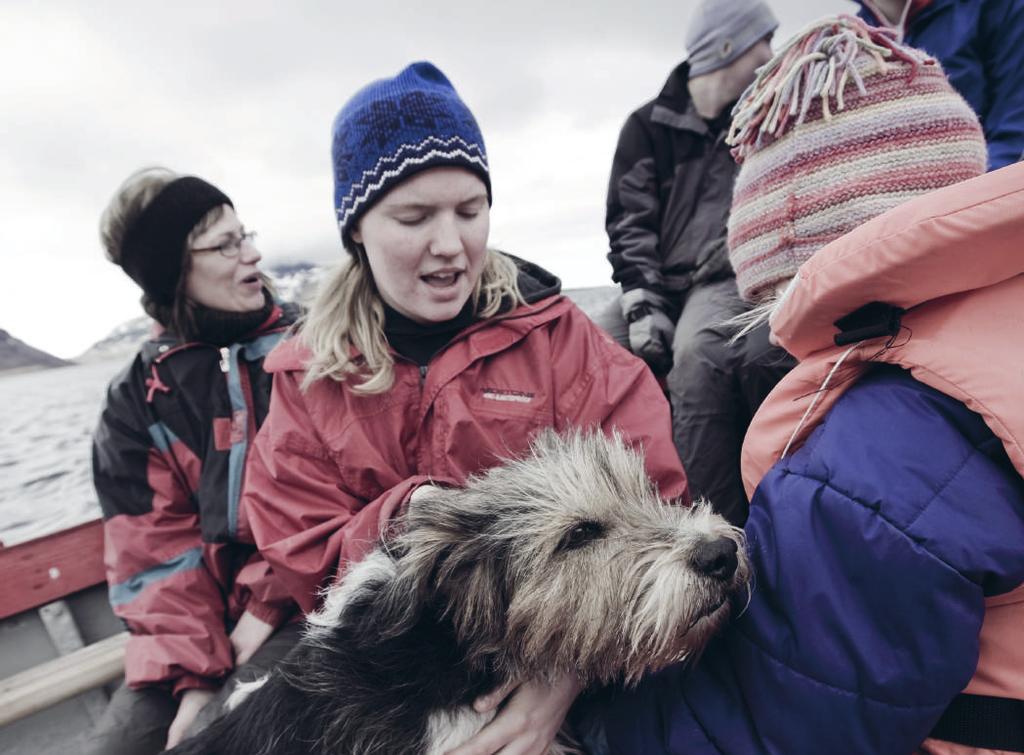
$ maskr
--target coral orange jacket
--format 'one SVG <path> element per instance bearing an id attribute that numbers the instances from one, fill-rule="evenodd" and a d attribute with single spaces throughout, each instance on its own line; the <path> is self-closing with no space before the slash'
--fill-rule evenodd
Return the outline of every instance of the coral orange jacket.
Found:
<path id="1" fill-rule="evenodd" d="M 748 494 L 784 452 L 794 453 L 845 392 L 875 362 L 889 363 L 908 369 L 915 379 L 957 400 L 982 417 L 1020 475 L 1024 476 L 1024 197 L 1024 165 L 1019 164 L 919 198 L 868 223 L 825 248 L 805 264 L 770 321 L 775 339 L 801 362 L 764 402 L 748 432 L 741 461 Z M 978 670 L 965 692 L 1024 700 L 1024 590 L 989 598 L 981 635 Z M 888 345 L 884 336 L 849 347 L 835 346 L 836 320 L 870 302 L 884 302 L 904 309 L 900 331 Z"/>

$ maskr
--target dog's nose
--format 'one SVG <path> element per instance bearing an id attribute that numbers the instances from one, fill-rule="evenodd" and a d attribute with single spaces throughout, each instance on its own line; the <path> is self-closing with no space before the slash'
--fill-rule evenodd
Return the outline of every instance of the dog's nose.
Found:
<path id="1" fill-rule="evenodd" d="M 713 540 L 705 540 L 696 547 L 691 559 L 692 565 L 698 572 L 719 580 L 727 580 L 735 573 L 738 563 L 736 542 L 723 536 Z"/>

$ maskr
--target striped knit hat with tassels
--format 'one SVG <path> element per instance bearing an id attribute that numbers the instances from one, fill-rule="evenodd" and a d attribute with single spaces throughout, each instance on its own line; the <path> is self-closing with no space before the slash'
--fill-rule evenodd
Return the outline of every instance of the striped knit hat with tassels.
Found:
<path id="1" fill-rule="evenodd" d="M 948 82 L 939 64 L 921 51 L 897 44 L 889 30 L 871 28 L 849 15 L 820 20 L 796 36 L 762 69 L 735 107 L 728 140 L 741 167 L 736 180 L 728 232 L 728 245 L 741 296 L 753 302 L 788 278 L 820 248 L 868 220 L 914 196 L 982 174 L 986 168 L 986 145 L 976 115 Z"/>

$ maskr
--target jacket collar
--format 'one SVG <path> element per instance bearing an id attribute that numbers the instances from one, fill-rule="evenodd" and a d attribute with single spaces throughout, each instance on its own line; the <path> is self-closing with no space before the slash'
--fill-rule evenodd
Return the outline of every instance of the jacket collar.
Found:
<path id="1" fill-rule="evenodd" d="M 559 294 L 561 290 L 561 282 L 558 277 L 536 264 L 522 259 L 508 253 L 502 252 L 505 256 L 510 258 L 516 263 L 518 270 L 518 286 L 521 294 L 527 303 L 534 303 L 546 298 Z"/>
<path id="2" fill-rule="evenodd" d="M 708 133 L 708 126 L 696 111 L 688 91 L 689 63 L 684 61 L 671 72 L 659 95 L 654 101 L 650 117 L 653 122 L 676 129 L 689 131 L 702 136 Z"/>
<path id="3" fill-rule="evenodd" d="M 897 207 L 826 246 L 802 266 L 771 320 L 773 336 L 801 362 L 780 382 L 759 409 L 745 437 L 741 460 L 743 482 L 749 496 L 773 463 L 801 445 L 847 389 L 875 362 L 893 363 L 911 371 L 915 378 L 958 400 L 980 415 L 1005 447 L 1013 465 L 1024 477 L 1024 405 L 1018 400 L 1024 389 L 1020 366 L 1024 359 L 1019 302 L 1024 294 L 1024 257 L 1019 252 L 1019 239 L 1024 237 L 1024 164 L 1018 164 L 919 197 Z M 900 335 L 888 342 L 878 337 L 849 346 L 835 346 L 836 320 L 874 300 L 906 309 Z"/>
<path id="4" fill-rule="evenodd" d="M 468 339 L 473 340 L 473 348 L 492 353 L 517 341 L 534 329 L 563 315 L 572 304 L 563 296 L 557 294 L 515 308 L 508 312 L 474 323 L 455 337 L 449 346 Z M 269 373 L 305 370 L 312 353 L 299 336 L 284 339 L 269 355 L 264 363 L 264 369 Z M 503 335 L 496 334 L 499 329 Z"/>
<path id="5" fill-rule="evenodd" d="M 874 301 L 907 310 L 946 296 L 994 285 L 1024 272 L 1024 256 L 1019 253 L 1019 239 L 1024 237 L 1024 164 L 1019 163 L 915 198 L 877 217 L 821 249 L 801 267 L 770 320 L 773 335 L 784 348 L 799 359 L 833 344 L 837 320 Z M 969 264 L 965 249 L 970 249 Z"/>
<path id="6" fill-rule="evenodd" d="M 211 344 L 199 341 L 181 342 L 158 323 L 153 324 L 153 334 L 150 339 L 143 343 L 140 352 L 144 364 L 163 362 L 168 357 L 181 351 L 200 347 L 211 348 L 220 348 Z M 255 340 L 269 333 L 284 330 L 296 321 L 298 314 L 298 306 L 287 302 L 275 304 L 265 322 L 239 343 L 244 343 Z"/>

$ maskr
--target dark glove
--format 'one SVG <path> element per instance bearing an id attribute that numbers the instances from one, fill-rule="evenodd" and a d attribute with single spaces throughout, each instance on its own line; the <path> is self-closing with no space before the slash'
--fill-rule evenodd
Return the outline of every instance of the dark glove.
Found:
<path id="1" fill-rule="evenodd" d="M 672 320 L 661 307 L 668 303 L 662 296 L 646 290 L 636 289 L 623 294 L 623 312 L 627 323 L 630 348 L 633 353 L 644 360 L 656 374 L 663 374 L 668 372 L 672 365 L 672 344 L 675 326 Z"/>

